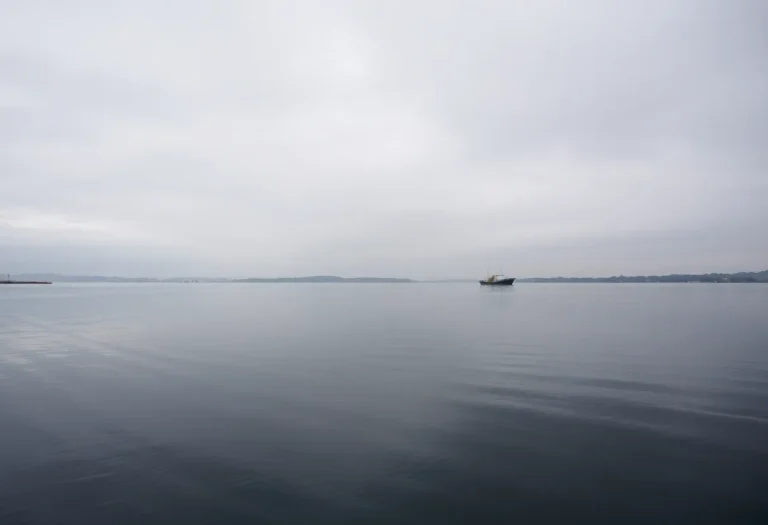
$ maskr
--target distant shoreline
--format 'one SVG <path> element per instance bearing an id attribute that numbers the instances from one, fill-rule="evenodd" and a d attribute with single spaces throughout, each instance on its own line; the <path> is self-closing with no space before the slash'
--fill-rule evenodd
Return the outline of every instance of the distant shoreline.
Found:
<path id="1" fill-rule="evenodd" d="M 403 278 L 381 277 L 355 277 L 347 278 L 336 276 L 318 276 L 232 279 L 199 277 L 181 278 L 159 278 L 104 276 L 75 276 L 55 274 L 20 274 L 23 279 L 0 281 L 0 284 L 50 284 L 54 282 L 67 283 L 130 283 L 134 284 L 143 283 L 272 283 L 378 283 L 386 284 L 398 283 L 414 283 L 419 281 Z"/>
<path id="2" fill-rule="evenodd" d="M 52 284 L 52 282 L 50 281 L 23 281 L 5 280 L 1 280 L 0 284 L 6 284 L 10 285 L 19 284 L 35 284 L 39 285 L 48 284 Z"/>
<path id="3" fill-rule="evenodd" d="M 199 277 L 154 278 L 106 276 L 76 276 L 56 274 L 18 274 L 16 280 L 2 280 L 0 284 L 50 284 L 55 282 L 70 283 L 252 283 L 256 284 L 267 283 L 337 283 L 341 284 L 354 283 L 404 284 L 411 283 L 477 283 L 480 279 L 459 279 L 417 280 L 405 278 L 383 277 L 344 277 L 328 275 L 321 275 L 297 277 L 251 278 L 234 279 Z M 578 277 L 518 278 L 516 283 L 768 283 L 768 270 L 757 272 L 720 273 L 698 274 L 679 274 L 640 276 Z"/>
<path id="4" fill-rule="evenodd" d="M 230 282 L 243 283 L 412 283 L 417 281 L 409 279 L 377 277 L 364 277 L 346 278 L 335 276 L 312 276 L 308 277 L 295 277 L 232 279 Z"/>
<path id="5" fill-rule="evenodd" d="M 528 278 L 518 279 L 518 282 L 539 283 L 764 283 L 768 282 L 768 270 L 758 272 L 741 272 L 728 274 L 722 273 L 696 274 L 677 274 L 642 276 L 618 276 L 595 278 L 557 277 L 551 278 Z"/>

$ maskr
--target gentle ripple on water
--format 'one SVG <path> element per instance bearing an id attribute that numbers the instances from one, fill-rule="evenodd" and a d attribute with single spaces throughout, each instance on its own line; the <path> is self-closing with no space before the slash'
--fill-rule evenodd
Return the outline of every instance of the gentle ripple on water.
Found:
<path id="1" fill-rule="evenodd" d="M 768 285 L 519 285 L 500 292 L 464 285 L 55 285 L 46 288 L 6 286 L 0 292 L 0 524 L 203 523 L 768 523 Z"/>

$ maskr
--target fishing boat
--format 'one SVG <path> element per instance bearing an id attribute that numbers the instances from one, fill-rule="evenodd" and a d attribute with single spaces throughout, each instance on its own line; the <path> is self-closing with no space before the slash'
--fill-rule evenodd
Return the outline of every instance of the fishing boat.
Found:
<path id="1" fill-rule="evenodd" d="M 504 276 L 500 274 L 493 274 L 486 280 L 479 280 L 480 285 L 499 286 L 508 286 L 513 284 L 516 278 L 504 278 Z"/>

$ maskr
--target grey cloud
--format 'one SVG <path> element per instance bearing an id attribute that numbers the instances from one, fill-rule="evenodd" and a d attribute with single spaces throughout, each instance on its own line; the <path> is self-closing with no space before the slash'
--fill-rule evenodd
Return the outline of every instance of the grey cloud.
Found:
<path id="1" fill-rule="evenodd" d="M 613 153 L 617 144 L 648 155 L 657 142 L 692 139 L 689 135 L 703 127 L 735 133 L 768 113 L 764 92 L 768 77 L 764 50 L 768 44 L 765 30 L 768 10 L 762 2 L 651 2 L 632 4 L 609 2 L 543 2 L 534 6 L 528 3 L 481 2 L 479 8 L 470 10 L 457 3 L 441 11 L 421 3 L 405 22 L 398 15 L 404 11 L 388 6 L 371 18 L 370 28 L 383 28 L 390 37 L 393 67 L 400 73 L 394 77 L 414 85 L 426 105 L 434 108 L 435 117 L 444 119 L 479 143 L 499 150 L 499 154 L 528 154 L 566 147 L 596 155 Z"/>
<path id="2" fill-rule="evenodd" d="M 767 212 L 768 8 L 762 1 L 708 2 L 680 0 L 631 4 L 612 2 L 271 2 L 29 2 L 10 5 L 0 23 L 0 269 L 54 271 L 76 266 L 86 273 L 178 273 L 245 276 L 296 273 L 384 274 L 419 277 L 475 275 L 492 262 L 521 275 L 631 273 L 758 268 L 768 263 Z"/>

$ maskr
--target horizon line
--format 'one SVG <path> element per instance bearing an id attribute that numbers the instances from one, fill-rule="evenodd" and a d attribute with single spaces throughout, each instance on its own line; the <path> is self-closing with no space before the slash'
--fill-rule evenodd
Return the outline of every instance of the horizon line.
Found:
<path id="1" fill-rule="evenodd" d="M 474 281 L 478 278 L 462 277 L 432 278 L 415 279 L 408 277 L 402 277 L 362 275 L 347 277 L 336 274 L 311 274 L 291 276 L 261 277 L 234 277 L 186 276 L 153 277 L 147 276 L 133 276 L 98 274 L 72 274 L 53 272 L 32 272 L 12 273 L 4 272 L 0 275 L 12 277 L 43 276 L 54 276 L 66 278 L 113 279 L 148 280 L 162 281 L 173 280 L 198 280 L 203 279 L 207 280 L 228 281 L 261 280 L 306 279 L 321 278 L 350 280 L 369 279 L 380 279 L 403 280 L 418 282 Z M 688 275 L 693 276 L 751 274 L 766 272 L 767 270 L 744 270 L 732 272 L 720 272 L 714 271 L 702 273 L 680 272 L 671 273 L 617 274 L 606 276 L 573 276 L 566 275 L 544 276 L 530 276 L 516 277 L 516 280 L 541 279 L 596 279 L 673 276 Z"/>

